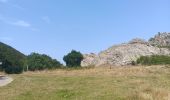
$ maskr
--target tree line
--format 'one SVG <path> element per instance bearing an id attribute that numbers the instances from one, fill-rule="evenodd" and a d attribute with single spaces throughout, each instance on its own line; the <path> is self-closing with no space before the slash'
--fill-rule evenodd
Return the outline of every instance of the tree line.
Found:
<path id="1" fill-rule="evenodd" d="M 13 48 L 5 44 L 0 42 L 0 71 L 3 71 L 9 74 L 19 74 L 23 72 L 24 71 L 29 71 L 46 70 L 50 70 L 59 68 L 68 67 L 79 67 L 81 66 L 81 62 L 83 59 L 83 55 L 79 52 L 75 50 L 73 50 L 69 53 L 63 57 L 64 62 L 65 60 L 66 65 L 67 66 L 65 66 L 58 61 L 59 60 L 54 59 L 51 57 L 45 54 L 33 53 L 29 54 L 31 55 L 26 56 Z"/>

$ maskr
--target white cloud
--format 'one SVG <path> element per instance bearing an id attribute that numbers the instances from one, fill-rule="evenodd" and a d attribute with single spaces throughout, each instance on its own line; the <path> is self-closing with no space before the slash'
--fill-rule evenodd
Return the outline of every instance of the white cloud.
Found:
<path id="1" fill-rule="evenodd" d="M 31 27 L 31 24 L 23 20 L 11 21 L 11 19 L 10 18 L 6 18 L 0 15 L 0 21 L 1 21 L 6 24 L 18 26 L 25 27 Z M 13 18 L 13 20 L 14 20 L 14 19 Z M 15 18 L 15 20 L 16 20 L 16 19 Z"/>
<path id="2" fill-rule="evenodd" d="M 9 1 L 7 0 L 0 0 L 1 3 L 7 3 Z"/>
<path id="3" fill-rule="evenodd" d="M 22 10 L 24 10 L 24 8 L 19 5 L 15 4 L 9 2 L 9 0 L 0 0 L 0 3 L 4 3 L 8 5 L 7 6 L 15 8 Z"/>
<path id="4" fill-rule="evenodd" d="M 19 20 L 15 22 L 10 23 L 13 25 L 24 27 L 31 27 L 31 23 L 30 25 L 28 22 L 21 20 Z"/>
<path id="5" fill-rule="evenodd" d="M 19 26 L 24 27 L 31 27 L 31 24 L 23 20 L 12 21 L 8 19 L 7 19 L 0 15 L 0 21 L 2 21 L 4 23 L 11 25 Z"/>
<path id="6" fill-rule="evenodd" d="M 0 13 L 0 22 L 2 22 L 8 25 L 11 25 L 25 28 L 29 29 L 33 31 L 39 31 L 39 29 L 32 27 L 32 26 L 29 22 L 22 20 L 15 19 L 11 18 L 3 17 Z"/>
<path id="7" fill-rule="evenodd" d="M 43 16 L 42 19 L 43 21 L 49 24 L 51 21 L 49 17 L 47 16 Z"/>

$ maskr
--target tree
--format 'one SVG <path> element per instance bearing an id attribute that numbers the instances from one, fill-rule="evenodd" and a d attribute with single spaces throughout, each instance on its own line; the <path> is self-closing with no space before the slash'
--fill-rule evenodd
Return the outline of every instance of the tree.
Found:
<path id="1" fill-rule="evenodd" d="M 83 59 L 83 55 L 81 53 L 74 50 L 72 50 L 72 51 L 63 57 L 63 59 L 68 67 L 76 67 L 81 66 L 81 62 Z"/>
<path id="2" fill-rule="evenodd" d="M 0 61 L 2 64 L 0 66 L 0 71 L 5 71 L 7 67 L 18 67 L 22 69 L 22 71 L 25 63 L 25 60 L 26 56 L 20 52 L 18 51 L 14 48 L 12 48 L 12 47 L 1 42 L 0 43 Z"/>
<path id="3" fill-rule="evenodd" d="M 34 71 L 37 70 L 52 69 L 54 69 L 62 66 L 62 64 L 60 64 L 60 62 L 55 59 L 53 59 L 50 57 L 44 54 L 32 53 L 30 55 L 29 54 L 27 58 L 28 70 Z"/>
<path id="4" fill-rule="evenodd" d="M 12 64 L 12 63 L 5 59 L 1 60 L 0 61 L 1 62 L 3 63 L 0 65 L 0 70 L 3 71 L 8 67 L 13 65 Z"/>

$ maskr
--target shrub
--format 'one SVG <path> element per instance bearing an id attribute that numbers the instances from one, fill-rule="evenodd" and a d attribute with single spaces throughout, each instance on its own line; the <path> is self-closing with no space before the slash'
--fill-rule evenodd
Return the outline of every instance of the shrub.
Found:
<path id="1" fill-rule="evenodd" d="M 5 68 L 5 73 L 10 74 L 19 74 L 23 72 L 23 68 L 22 67 L 14 66 L 9 66 Z"/>
<path id="2" fill-rule="evenodd" d="M 137 64 L 148 65 L 161 65 L 170 64 L 170 56 L 160 55 L 154 55 L 150 56 L 141 56 L 141 57 L 137 59 Z"/>
<path id="3" fill-rule="evenodd" d="M 63 59 L 68 67 L 80 67 L 81 66 L 81 62 L 83 59 L 83 55 L 81 53 L 74 50 L 72 50 L 72 51 L 63 57 Z"/>
<path id="4" fill-rule="evenodd" d="M 133 61 L 132 60 L 131 65 L 135 66 L 137 64 L 135 63 L 137 62 Z"/>

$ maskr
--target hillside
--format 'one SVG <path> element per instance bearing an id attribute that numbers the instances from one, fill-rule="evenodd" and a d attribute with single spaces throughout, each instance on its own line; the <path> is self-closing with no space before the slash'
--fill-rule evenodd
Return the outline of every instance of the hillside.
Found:
<path id="1" fill-rule="evenodd" d="M 11 66 L 23 66 L 24 65 L 24 61 L 26 57 L 25 55 L 12 47 L 8 45 L 1 42 L 0 43 L 0 62 L 2 62 L 4 64 L 5 61 L 8 61 L 9 62 Z"/>
<path id="2" fill-rule="evenodd" d="M 160 48 L 160 46 L 161 46 L 165 47 L 170 46 L 169 40 L 170 42 L 170 33 L 159 33 L 159 34 L 154 37 L 156 38 L 152 38 L 152 43 L 150 38 L 149 42 L 141 39 L 134 39 L 132 40 L 128 43 L 126 43 L 118 45 L 114 45 L 111 47 L 103 51 L 102 51 L 98 54 L 90 53 L 92 54 L 86 54 L 84 55 L 84 59 L 81 64 L 83 66 L 87 66 L 92 65 L 97 66 L 108 65 L 117 66 L 128 65 L 132 64 L 132 62 L 136 61 L 140 56 L 144 56 L 159 55 L 170 55 L 170 50 L 167 48 Z"/>

